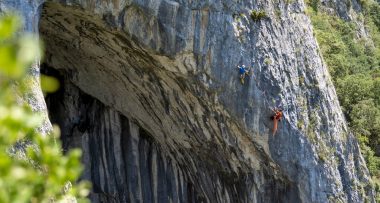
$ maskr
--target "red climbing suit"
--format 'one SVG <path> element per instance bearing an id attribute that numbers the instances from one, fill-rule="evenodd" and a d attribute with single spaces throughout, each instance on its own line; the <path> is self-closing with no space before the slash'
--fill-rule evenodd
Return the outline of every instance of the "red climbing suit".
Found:
<path id="1" fill-rule="evenodd" d="M 278 121 L 281 121 L 282 115 L 283 117 L 283 114 L 281 110 L 275 110 L 274 113 L 275 111 L 275 115 L 273 117 L 274 124 L 273 131 L 273 135 L 275 135 L 277 130 L 278 125 Z"/>

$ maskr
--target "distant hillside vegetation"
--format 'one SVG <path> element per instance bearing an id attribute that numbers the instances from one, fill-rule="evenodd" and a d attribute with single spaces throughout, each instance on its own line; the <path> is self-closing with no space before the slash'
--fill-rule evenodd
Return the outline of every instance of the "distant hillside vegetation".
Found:
<path id="1" fill-rule="evenodd" d="M 349 22 L 343 20 L 336 16 L 330 15 L 320 9 L 321 5 L 315 0 L 310 0 L 308 12 L 311 18 L 315 34 L 319 44 L 324 59 L 328 66 L 335 85 L 340 102 L 347 120 L 352 131 L 360 141 L 362 153 L 365 158 L 374 182 L 377 194 L 380 193 L 380 7 L 379 3 L 372 0 L 361 0 L 362 12 L 358 14 L 357 19 Z M 362 22 L 364 22 L 364 28 L 370 37 L 362 36 L 357 36 Z M 380 197 L 378 194 L 377 201 L 380 201 Z"/>

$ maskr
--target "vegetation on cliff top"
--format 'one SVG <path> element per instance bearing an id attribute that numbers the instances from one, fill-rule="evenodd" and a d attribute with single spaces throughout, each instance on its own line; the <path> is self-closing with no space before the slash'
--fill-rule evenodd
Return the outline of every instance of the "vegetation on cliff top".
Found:
<path id="1" fill-rule="evenodd" d="M 335 85 L 341 106 L 351 129 L 360 142 L 362 153 L 366 160 L 369 169 L 376 186 L 377 194 L 380 194 L 380 87 L 380 5 L 376 2 L 372 0 L 362 0 L 361 2 L 363 9 L 362 13 L 358 14 L 357 22 L 364 22 L 364 26 L 370 37 L 358 36 L 358 25 L 353 22 L 344 21 L 338 17 L 324 13 L 322 9 L 318 9 L 318 1 L 312 0 L 308 2 L 311 8 L 308 12 L 311 18 L 315 34 L 317 39 L 324 59 L 328 66 Z M 376 200 L 380 201 L 379 195 Z"/>

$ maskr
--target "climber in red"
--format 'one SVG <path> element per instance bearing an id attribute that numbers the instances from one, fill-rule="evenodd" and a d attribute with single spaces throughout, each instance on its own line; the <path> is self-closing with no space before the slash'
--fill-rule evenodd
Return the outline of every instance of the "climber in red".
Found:
<path id="1" fill-rule="evenodd" d="M 283 115 L 282 111 L 283 110 L 279 108 L 275 108 L 271 110 L 275 113 L 274 114 L 271 118 L 272 119 L 274 123 L 273 132 L 273 137 L 276 133 L 278 125 L 278 121 L 281 121 Z"/>

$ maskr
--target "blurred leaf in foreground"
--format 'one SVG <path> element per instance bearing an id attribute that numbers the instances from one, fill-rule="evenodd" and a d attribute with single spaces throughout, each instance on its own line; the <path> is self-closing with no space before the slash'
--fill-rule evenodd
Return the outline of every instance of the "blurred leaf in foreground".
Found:
<path id="1" fill-rule="evenodd" d="M 78 202 L 88 201 L 86 198 L 89 192 L 89 183 L 82 181 L 78 183 L 77 181 L 83 169 L 80 162 L 81 152 L 79 149 L 72 150 L 64 155 L 62 151 L 60 142 L 57 138 L 59 131 L 53 131 L 51 135 L 43 135 L 36 130 L 42 123 L 43 119 L 42 115 L 32 111 L 28 105 L 22 102 L 20 98 L 24 90 L 32 90 L 34 83 L 30 76 L 26 76 L 26 69 L 38 60 L 41 54 L 39 41 L 35 36 L 16 33 L 20 31 L 21 26 L 19 17 L 12 15 L 4 15 L 0 17 L 0 202 L 31 202 L 80 201 Z M 51 92 L 57 90 L 59 84 L 57 80 L 47 76 L 43 76 L 40 81 L 46 91 Z M 27 88 L 24 86 L 32 86 Z"/>

